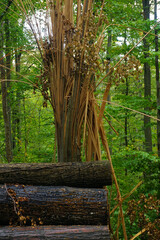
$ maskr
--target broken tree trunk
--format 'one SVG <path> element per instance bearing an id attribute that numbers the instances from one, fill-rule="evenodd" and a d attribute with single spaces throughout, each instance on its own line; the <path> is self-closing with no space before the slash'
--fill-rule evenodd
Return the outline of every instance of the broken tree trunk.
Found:
<path id="1" fill-rule="evenodd" d="M 86 239 L 93 240 L 110 240 L 109 231 L 107 226 L 95 226 L 91 225 L 93 226 L 46 226 L 26 227 L 1 227 L 0 230 L 0 240 L 39 240 L 43 239 L 52 240 L 65 240 L 69 239 L 84 240 L 88 240 Z"/>
<path id="2" fill-rule="evenodd" d="M 112 181 L 111 170 L 110 165 L 108 161 L 98 161 L 94 162 L 74 163 L 60 163 L 52 164 L 45 163 L 39 164 L 35 163 L 31 164 L 0 164 L 0 184 L 9 183 L 14 183 L 34 185 L 70 186 L 71 187 L 89 187 L 100 188 L 107 185 L 111 185 Z"/>
<path id="3" fill-rule="evenodd" d="M 33 222 L 40 223 L 44 225 L 107 225 L 108 221 L 107 198 L 107 192 L 105 189 L 81 188 L 62 187 L 42 186 L 6 185 L 0 186 L 0 225 L 7 225 L 10 223 L 15 223 L 20 224 L 26 222 L 29 224 Z"/>

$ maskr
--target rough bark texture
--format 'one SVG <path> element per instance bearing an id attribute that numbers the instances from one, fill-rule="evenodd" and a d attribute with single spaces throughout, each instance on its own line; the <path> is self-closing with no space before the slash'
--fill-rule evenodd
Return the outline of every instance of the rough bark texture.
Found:
<path id="1" fill-rule="evenodd" d="M 20 185 L 4 185 L 0 187 L 0 216 L 4 216 L 0 218 L 0 225 L 8 225 L 10 221 L 14 223 L 19 223 L 22 218 L 20 219 L 21 216 L 25 217 L 27 221 L 31 222 L 32 218 L 38 224 L 40 220 L 45 225 L 107 225 L 108 221 L 107 200 L 107 194 L 106 190 L 102 189 L 77 188 L 63 187 L 28 186 Z M 27 216 L 30 218 L 27 220 Z"/>
<path id="2" fill-rule="evenodd" d="M 93 240 L 110 240 L 109 231 L 107 226 L 38 226 L 34 227 L 1 227 L 0 230 L 0 240 L 42 240 L 46 239 L 55 240 L 66 240 L 70 239 L 70 240 L 74 239 L 79 240 L 88 240 L 86 239 Z"/>
<path id="3" fill-rule="evenodd" d="M 83 187 L 95 187 L 99 188 L 107 185 L 111 185 L 112 181 L 110 165 L 108 161 L 99 161 L 95 162 L 75 163 L 64 163 L 50 164 L 46 163 L 38 164 L 37 163 L 33 164 L 0 164 L 0 184 L 9 183 L 16 183 L 34 185 L 45 185 L 60 186 Z"/>

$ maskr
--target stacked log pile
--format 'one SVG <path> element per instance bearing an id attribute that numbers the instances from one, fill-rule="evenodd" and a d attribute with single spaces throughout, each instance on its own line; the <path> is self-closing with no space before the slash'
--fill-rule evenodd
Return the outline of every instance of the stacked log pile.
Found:
<path id="1" fill-rule="evenodd" d="M 107 191 L 103 187 L 112 183 L 110 166 L 107 161 L 98 162 L 51 164 L 4 164 L 0 165 L 0 238 L 4 240 L 7 239 L 13 240 L 26 239 L 58 239 L 96 239 L 106 240 L 110 239 L 108 227 L 109 215 L 108 217 L 107 198 Z M 13 226 L 16 224 L 21 226 Z"/>

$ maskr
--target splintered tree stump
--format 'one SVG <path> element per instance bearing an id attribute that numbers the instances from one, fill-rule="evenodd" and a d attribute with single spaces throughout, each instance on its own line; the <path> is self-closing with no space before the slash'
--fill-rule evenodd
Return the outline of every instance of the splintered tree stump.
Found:
<path id="1" fill-rule="evenodd" d="M 25 217 L 27 221 L 32 221 L 32 218 L 38 225 L 40 221 L 44 225 L 107 225 L 108 221 L 107 198 L 107 192 L 105 189 L 81 188 L 62 187 L 42 186 L 35 186 L 13 185 L 4 185 L 0 187 L 0 225 L 8 225 L 9 222 L 16 223 L 21 218 Z"/>
<path id="2" fill-rule="evenodd" d="M 109 231 L 107 226 L 37 226 L 35 227 L 1 227 L 0 230 L 0 240 L 40 240 L 44 239 L 49 240 L 66 240 L 70 239 L 70 240 L 74 239 L 79 240 L 110 240 Z"/>
<path id="3" fill-rule="evenodd" d="M 110 163 L 107 161 L 93 161 L 95 162 L 73 163 L 56 163 L 51 164 L 47 163 L 37 164 L 38 163 L 32 164 L 0 164 L 0 184 L 9 183 L 15 183 L 33 185 L 56 186 L 84 187 L 91 188 L 100 188 L 104 186 L 112 184 L 112 177 Z"/>

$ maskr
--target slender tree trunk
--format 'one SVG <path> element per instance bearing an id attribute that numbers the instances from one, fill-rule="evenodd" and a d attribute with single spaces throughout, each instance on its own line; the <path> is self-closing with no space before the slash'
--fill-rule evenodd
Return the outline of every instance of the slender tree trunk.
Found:
<path id="1" fill-rule="evenodd" d="M 5 51 L 6 57 L 6 75 L 7 85 L 7 89 L 10 90 L 10 86 L 11 72 L 11 55 L 9 54 L 11 54 L 10 50 L 11 52 L 10 44 L 11 46 L 10 37 L 10 24 L 8 18 L 9 17 L 6 17 L 5 22 L 5 34 L 6 42 L 5 40 L 6 47 Z M 11 98 L 9 93 L 7 94 L 8 102 L 8 110 L 10 125 L 10 131 L 11 133 Z M 10 133 L 10 140 L 11 139 L 10 141 L 12 142 L 12 137 Z"/>
<path id="2" fill-rule="evenodd" d="M 125 145 L 127 148 L 128 144 L 128 110 L 126 110 L 125 113 Z M 128 78 L 126 78 L 126 93 L 125 91 L 126 96 L 128 96 L 129 90 Z"/>
<path id="3" fill-rule="evenodd" d="M 40 136 L 41 128 L 41 109 L 42 108 L 38 109 L 38 136 Z M 39 149 L 38 147 L 39 151 L 40 153 L 41 148 L 40 143 L 39 141 Z"/>
<path id="4" fill-rule="evenodd" d="M 28 141 L 27 128 L 26 113 L 25 99 L 25 95 L 23 98 L 23 108 L 24 122 L 24 137 L 25 151 L 25 160 L 27 155 Z"/>
<path id="5" fill-rule="evenodd" d="M 106 75 L 109 71 L 109 68 L 111 60 L 110 52 L 111 50 L 112 41 L 112 37 L 111 30 L 108 30 L 108 36 L 107 51 L 107 56 L 108 54 L 107 59 L 108 63 L 106 71 Z M 109 94 L 107 98 L 107 102 L 108 100 L 110 103 L 111 99 L 111 95 Z M 112 154 L 112 147 L 110 144 L 109 151 L 110 149 L 110 154 Z M 109 131 L 109 135 L 111 135 L 112 134 L 111 129 L 110 127 Z M 108 104 L 110 104 L 109 102 Z M 111 121 L 110 122 L 111 124 Z"/>
<path id="6" fill-rule="evenodd" d="M 17 89 L 16 94 L 16 120 L 15 118 L 16 122 L 16 126 L 17 136 L 17 141 L 18 151 L 20 150 L 20 146 L 21 134 L 21 127 L 20 112 L 21 103 L 20 96 L 21 98 L 20 94 L 21 96 L 20 91 L 20 89 Z M 18 73 L 20 73 L 20 65 L 21 55 L 21 51 L 19 52 L 16 51 L 15 53 L 15 57 L 16 67 L 17 78 L 19 78 Z"/>
<path id="7" fill-rule="evenodd" d="M 9 136 L 11 144 L 11 151 L 13 150 L 12 145 L 12 140 L 11 123 L 11 94 L 9 93 L 10 89 L 11 69 L 10 71 L 11 67 L 11 55 L 9 54 L 11 54 L 10 50 L 11 52 L 10 44 L 11 46 L 10 37 L 10 23 L 8 17 L 8 15 L 5 19 L 5 41 L 6 39 L 5 43 L 6 47 L 5 51 L 6 57 L 6 72 L 7 88 L 7 93 L 8 109 L 8 113 L 9 127 L 8 125 L 9 129 Z M 12 152 L 12 156 L 13 158 L 13 154 Z"/>
<path id="8" fill-rule="evenodd" d="M 8 162 L 11 162 L 12 160 L 12 153 L 11 136 L 11 131 L 10 114 L 10 110 L 8 102 L 8 98 L 9 98 L 7 90 L 7 84 L 5 81 L 5 68 L 1 66 L 0 68 L 1 72 L 1 78 L 2 80 L 1 84 L 2 92 L 2 100 L 3 114 L 5 130 L 5 135 L 6 153 L 6 157 Z M 3 27 L 1 23 L 0 38 L 0 45 L 1 43 L 0 50 L 0 64 L 3 65 L 4 65 L 3 54 Z"/>
<path id="9" fill-rule="evenodd" d="M 13 156 L 14 154 L 14 150 L 16 147 L 16 120 L 15 122 L 16 115 L 16 111 L 15 106 L 12 106 L 12 142 Z M 14 101 L 15 103 L 15 98 Z"/>
<path id="10" fill-rule="evenodd" d="M 21 89 L 17 88 L 15 96 L 13 96 L 14 100 L 14 103 L 12 109 L 12 141 L 13 149 L 17 147 L 18 147 L 18 152 L 20 149 L 20 140 L 21 136 L 20 119 L 20 107 L 21 103 L 20 98 L 20 90 Z M 15 67 L 16 73 L 18 73 L 20 72 L 20 64 L 21 52 L 17 52 L 17 50 L 15 50 Z M 17 79 L 19 79 L 19 75 L 17 74 Z"/>
<path id="11" fill-rule="evenodd" d="M 128 147 L 128 111 L 126 108 L 125 113 L 125 136 L 124 138 L 125 142 L 125 146 Z M 129 86 L 128 77 L 125 78 L 126 82 L 125 81 L 126 85 L 125 88 L 126 86 L 125 92 L 126 98 L 129 94 Z M 127 34 L 125 29 L 125 34 L 124 43 L 125 47 L 127 45 L 126 42 Z M 127 168 L 125 168 L 125 174 L 127 177 Z M 126 63 L 126 58 L 125 60 L 125 65 Z M 127 155 L 126 158 L 128 157 Z"/>
<path id="12" fill-rule="evenodd" d="M 159 58 L 157 54 L 155 57 L 155 62 L 156 74 L 156 78 L 157 94 L 157 118 L 160 119 L 160 88 L 159 71 L 159 62 L 158 64 Z M 158 155 L 160 158 L 160 121 L 157 121 L 157 143 Z M 158 29 L 155 29 L 155 52 L 158 52 L 159 51 L 158 42 Z M 155 14 L 154 18 L 156 22 L 157 20 L 157 0 L 155 0 Z"/>
<path id="13" fill-rule="evenodd" d="M 151 95 L 151 73 L 150 66 L 148 62 L 149 54 L 149 44 L 146 38 L 143 40 L 144 48 L 144 60 L 145 58 L 144 67 L 144 96 L 146 100 L 147 98 L 149 102 Z M 151 152 L 152 150 L 152 140 L 151 123 L 150 118 L 146 116 L 144 116 L 144 124 L 145 142 L 145 148 L 147 152 Z M 143 4 L 144 18 L 144 20 L 149 20 L 150 11 L 150 7 L 149 0 L 142 0 Z M 146 105 L 144 109 L 147 113 L 149 111 L 149 107 L 147 106 Z M 148 27 L 147 30 L 148 32 Z"/>
<path id="14" fill-rule="evenodd" d="M 127 148 L 128 144 L 128 110 L 126 110 L 125 113 L 125 145 Z M 126 84 L 125 88 L 126 86 L 125 92 L 126 98 L 128 96 L 129 92 L 129 86 L 128 77 L 125 78 L 126 82 L 125 82 Z M 124 44 L 126 47 L 126 30 L 125 32 Z M 126 61 L 125 59 L 125 63 L 126 65 Z"/>
<path id="15" fill-rule="evenodd" d="M 160 119 L 160 88 L 159 71 L 159 59 L 157 54 L 155 57 L 156 79 L 157 93 L 157 118 Z M 160 121 L 157 121 L 157 145 L 158 155 L 160 158 Z M 158 42 L 158 29 L 155 29 L 155 52 L 158 52 L 159 51 Z M 157 0 L 154 1 L 155 6 L 154 13 L 154 18 L 156 22 L 157 20 Z M 160 180 L 159 181 L 158 196 L 158 200 L 160 197 Z M 160 168 L 160 163 L 159 165 L 159 170 Z"/>
<path id="16" fill-rule="evenodd" d="M 17 111 L 18 110 L 17 107 L 17 101 L 15 93 L 13 93 L 12 100 L 13 98 L 12 111 L 12 145 L 13 151 L 16 147 L 17 143 L 16 136 L 17 138 L 17 130 L 16 132 L 17 128 L 16 130 L 17 126 L 16 122 L 17 114 L 18 114 Z M 15 49 L 15 66 L 16 70 L 15 68 L 16 72 L 17 72 L 17 54 Z"/>
<path id="17" fill-rule="evenodd" d="M 128 111 L 126 108 L 125 115 L 125 146 L 128 147 Z M 127 97 L 129 93 L 129 87 L 128 78 L 126 78 L 126 92 L 125 93 Z M 127 177 L 128 171 L 127 173 L 127 168 L 125 168 L 125 174 Z M 128 156 L 129 155 L 126 155 L 126 159 Z"/>

